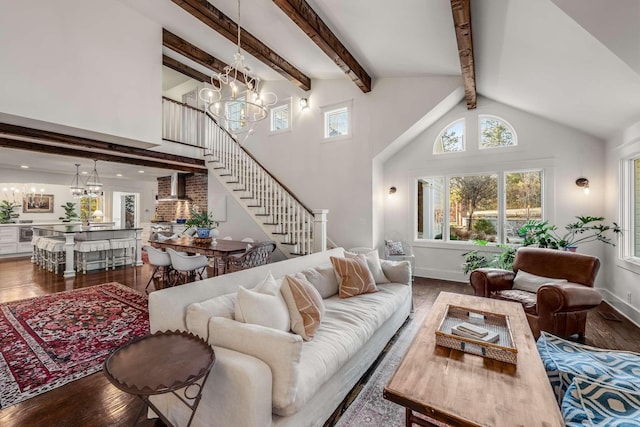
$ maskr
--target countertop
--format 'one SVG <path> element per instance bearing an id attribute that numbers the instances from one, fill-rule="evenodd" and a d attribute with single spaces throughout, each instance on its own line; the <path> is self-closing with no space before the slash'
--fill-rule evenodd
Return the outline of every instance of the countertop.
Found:
<path id="1" fill-rule="evenodd" d="M 109 225 L 100 225 L 96 224 L 88 226 L 84 226 L 80 224 L 63 225 L 59 224 L 55 225 L 50 225 L 34 224 L 32 227 L 35 229 L 47 230 L 62 233 L 78 233 L 100 231 L 130 231 L 141 230 L 141 228 L 137 228 L 117 227 Z"/>

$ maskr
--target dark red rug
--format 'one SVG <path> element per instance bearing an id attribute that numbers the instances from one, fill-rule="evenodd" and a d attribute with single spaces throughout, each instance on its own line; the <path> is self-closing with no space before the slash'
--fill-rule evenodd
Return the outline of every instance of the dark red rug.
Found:
<path id="1" fill-rule="evenodd" d="M 0 408 L 4 408 L 63 385 L 101 370 L 103 362 L 111 351 L 134 338 L 149 334 L 147 296 L 116 282 L 24 300 L 0 304 Z"/>

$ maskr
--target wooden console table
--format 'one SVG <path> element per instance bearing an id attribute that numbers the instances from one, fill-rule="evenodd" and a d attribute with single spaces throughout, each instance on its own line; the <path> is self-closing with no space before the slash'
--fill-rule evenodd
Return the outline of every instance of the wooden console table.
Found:
<path id="1" fill-rule="evenodd" d="M 532 426 L 563 426 L 563 420 L 537 349 L 522 306 L 512 302 L 444 292 L 438 296 L 428 317 L 420 328 L 396 372 L 384 390 L 384 398 L 406 407 L 406 425 L 432 426 L 434 425 L 415 415 L 414 411 L 453 426 L 489 426 L 493 427 Z M 517 365 L 510 364 L 435 345 L 435 331 L 438 327 L 448 304 L 472 308 L 509 316 L 517 352 Z"/>

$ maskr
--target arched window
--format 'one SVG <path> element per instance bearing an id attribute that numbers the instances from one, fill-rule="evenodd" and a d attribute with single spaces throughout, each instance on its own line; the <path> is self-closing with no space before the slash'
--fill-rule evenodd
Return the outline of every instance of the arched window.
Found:
<path id="1" fill-rule="evenodd" d="M 464 139 L 465 129 L 465 123 L 464 119 L 460 119 L 448 125 L 438 136 L 434 144 L 433 154 L 439 154 L 465 151 L 465 143 Z"/>
<path id="2" fill-rule="evenodd" d="M 516 134 L 512 126 L 504 120 L 496 116 L 480 115 L 479 117 L 480 133 L 479 137 L 480 141 L 480 149 L 514 146 L 517 146 L 517 139 Z"/>

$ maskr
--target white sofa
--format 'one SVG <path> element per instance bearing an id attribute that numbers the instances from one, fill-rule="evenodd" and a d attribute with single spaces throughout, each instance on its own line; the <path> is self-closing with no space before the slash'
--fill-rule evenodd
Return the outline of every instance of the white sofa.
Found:
<path id="1" fill-rule="evenodd" d="M 319 328 L 311 341 L 303 341 L 299 335 L 216 316 L 208 316 L 206 301 L 219 296 L 215 301 L 233 296 L 240 285 L 251 289 L 271 271 L 275 278 L 318 267 L 326 274 L 331 265 L 329 256 L 344 257 L 344 249 L 330 250 L 150 293 L 149 300 L 151 332 L 171 330 L 191 331 L 207 339 L 215 348 L 216 360 L 210 375 L 203 387 L 203 396 L 191 425 L 206 427 L 216 426 L 253 427 L 280 426 L 320 426 L 326 421 L 358 380 L 363 375 L 410 314 L 411 306 L 411 273 L 409 262 L 381 261 L 384 274 L 392 283 L 378 285 L 378 292 L 342 299 L 334 295 L 323 300 L 326 310 Z M 152 396 L 152 401 L 174 425 L 185 426 L 190 412 L 173 394 Z M 230 309 L 234 302 L 229 299 Z"/>

